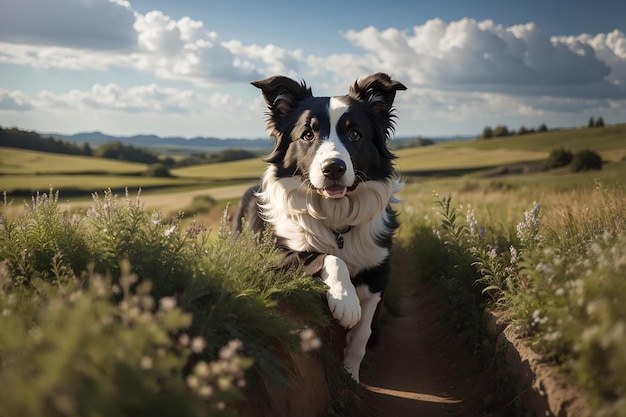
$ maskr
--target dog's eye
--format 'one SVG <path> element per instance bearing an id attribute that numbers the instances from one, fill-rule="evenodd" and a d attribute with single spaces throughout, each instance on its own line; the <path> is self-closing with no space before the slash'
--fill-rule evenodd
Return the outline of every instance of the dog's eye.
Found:
<path id="1" fill-rule="evenodd" d="M 355 129 L 351 129 L 348 134 L 348 138 L 352 141 L 358 141 L 362 136 L 360 132 Z"/>
<path id="2" fill-rule="evenodd" d="M 313 132 L 309 130 L 308 129 L 301 137 L 301 139 L 307 142 L 311 142 L 314 140 L 315 136 Z"/>

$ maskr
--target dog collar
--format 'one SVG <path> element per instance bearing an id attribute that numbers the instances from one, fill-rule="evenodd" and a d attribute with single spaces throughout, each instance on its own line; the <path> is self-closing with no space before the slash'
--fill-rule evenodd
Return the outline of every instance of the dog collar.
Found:
<path id="1" fill-rule="evenodd" d="M 343 228 L 345 229 L 339 230 L 331 229 L 331 231 L 335 236 L 336 242 L 339 249 L 342 249 L 344 246 L 344 239 L 343 234 L 347 233 L 355 227 L 351 225 L 350 225 Z"/>

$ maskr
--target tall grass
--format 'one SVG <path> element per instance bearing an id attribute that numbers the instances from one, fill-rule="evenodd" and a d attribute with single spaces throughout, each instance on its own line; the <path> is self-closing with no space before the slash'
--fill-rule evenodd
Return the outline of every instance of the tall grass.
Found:
<path id="1" fill-rule="evenodd" d="M 296 372 L 290 354 L 301 352 L 301 332 L 323 335 L 330 320 L 324 301 L 323 283 L 299 273 L 276 270 L 276 254 L 270 239 L 258 239 L 246 230 L 234 243 L 225 230 L 209 231 L 201 222 L 182 222 L 182 213 L 166 219 L 159 211 L 146 211 L 139 196 L 119 198 L 109 192 L 95 196 L 87 214 L 72 214 L 59 208 L 57 193 L 52 192 L 35 196 L 22 215 L 15 219 L 0 215 L 0 279 L 0 384 L 11 389 L 0 390 L 1 415 L 146 415 L 168 411 L 177 415 L 220 415 L 243 398 L 255 398 L 258 404 L 271 401 L 264 393 L 265 383 L 287 386 L 289 377 Z M 310 353 L 329 365 L 329 380 L 334 391 L 345 390 L 348 375 L 324 346 Z"/>
<path id="2" fill-rule="evenodd" d="M 626 308 L 626 228 L 626 194 L 621 186 L 598 183 L 593 191 L 583 190 L 560 194 L 545 201 L 532 203 L 517 213 L 517 220 L 493 221 L 510 218 L 508 206 L 518 207 L 520 203 L 512 200 L 518 194 L 500 195 L 496 204 L 479 207 L 453 205 L 452 198 L 435 195 L 434 204 L 436 215 L 435 219 L 414 217 L 410 222 L 412 229 L 410 242 L 416 269 L 431 279 L 437 279 L 450 305 L 454 323 L 474 336 L 474 343 L 480 345 L 480 312 L 485 308 L 498 311 L 519 328 L 534 349 L 542 353 L 574 381 L 586 389 L 598 416 L 626 416 Z"/>

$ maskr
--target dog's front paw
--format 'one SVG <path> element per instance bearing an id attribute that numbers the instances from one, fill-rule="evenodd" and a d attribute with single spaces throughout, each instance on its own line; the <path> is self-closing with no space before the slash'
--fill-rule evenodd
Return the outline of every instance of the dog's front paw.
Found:
<path id="1" fill-rule="evenodd" d="M 359 299 L 353 286 L 351 284 L 347 289 L 340 285 L 335 288 L 331 288 L 327 293 L 327 297 L 329 308 L 334 318 L 345 328 L 349 329 L 355 326 L 361 317 L 361 308 Z"/>
<path id="2" fill-rule="evenodd" d="M 345 328 L 351 328 L 361 319 L 361 308 L 359 299 L 355 289 L 351 282 L 349 272 L 345 262 L 335 256 L 327 255 L 324 261 L 324 266 L 321 272 L 322 279 L 328 286 L 327 297 L 329 308 L 334 318 Z"/>

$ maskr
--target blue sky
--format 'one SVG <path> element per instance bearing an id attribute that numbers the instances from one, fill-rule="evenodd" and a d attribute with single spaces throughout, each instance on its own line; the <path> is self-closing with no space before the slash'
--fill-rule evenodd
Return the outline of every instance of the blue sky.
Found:
<path id="1" fill-rule="evenodd" d="M 398 136 L 436 136 L 478 134 L 486 126 L 505 124 L 510 128 L 535 127 L 545 122 L 550 127 L 584 126 L 590 117 L 602 116 L 607 123 L 626 123 L 626 8 L 621 0 L 529 0 L 523 1 L 455 0 L 399 2 L 322 0 L 314 2 L 233 0 L 225 2 L 190 0 L 0 0 L 0 125 L 49 132 L 72 133 L 97 130 L 114 135 L 155 134 L 166 136 L 264 137 L 263 105 L 259 92 L 248 82 L 278 73 L 306 80 L 317 95 L 343 95 L 356 78 L 383 70 L 409 87 L 397 96 Z"/>

